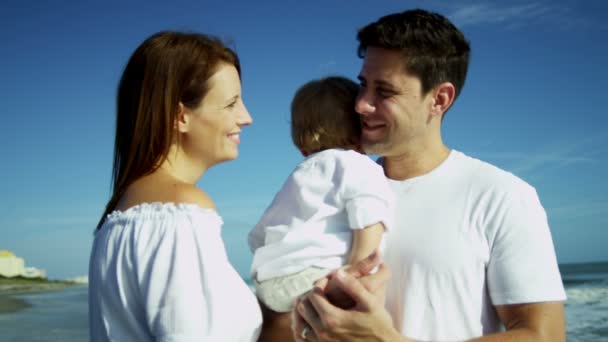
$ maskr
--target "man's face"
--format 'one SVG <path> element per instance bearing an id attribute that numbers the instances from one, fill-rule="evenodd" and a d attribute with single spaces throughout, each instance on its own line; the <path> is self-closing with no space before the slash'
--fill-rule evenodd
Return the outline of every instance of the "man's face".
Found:
<path id="1" fill-rule="evenodd" d="M 403 57 L 400 52 L 376 47 L 369 47 L 366 52 L 364 62 L 359 77 L 361 88 L 354 108 L 361 114 L 362 130 L 362 147 L 366 153 L 384 156 L 396 156 L 416 148 L 422 148 L 428 136 L 428 119 L 433 100 L 429 93 L 423 97 L 420 79 L 407 73 Z"/>

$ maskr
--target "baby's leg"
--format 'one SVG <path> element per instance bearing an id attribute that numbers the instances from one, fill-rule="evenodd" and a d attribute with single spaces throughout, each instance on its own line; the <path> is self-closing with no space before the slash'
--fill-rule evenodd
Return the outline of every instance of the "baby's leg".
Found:
<path id="1" fill-rule="evenodd" d="M 270 342 L 281 341 L 290 342 L 295 341 L 291 329 L 291 312 L 276 312 L 270 309 L 260 302 L 260 306 L 263 314 L 263 322 L 262 331 L 258 340 L 261 342 Z"/>
<path id="2" fill-rule="evenodd" d="M 294 304 L 297 298 L 311 289 L 315 281 L 325 276 L 330 271 L 316 267 L 311 267 L 294 274 L 258 282 L 254 279 L 255 290 L 263 313 L 263 326 L 260 341 L 294 341 L 291 330 L 291 312 L 294 308 Z"/>

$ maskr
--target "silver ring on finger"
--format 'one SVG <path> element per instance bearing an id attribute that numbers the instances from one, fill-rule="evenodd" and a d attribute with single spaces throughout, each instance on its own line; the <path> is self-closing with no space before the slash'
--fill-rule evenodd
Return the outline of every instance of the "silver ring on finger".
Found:
<path id="1" fill-rule="evenodd" d="M 301 332 L 300 337 L 305 340 L 307 339 L 307 335 L 310 333 L 311 329 L 309 326 L 305 326 Z"/>

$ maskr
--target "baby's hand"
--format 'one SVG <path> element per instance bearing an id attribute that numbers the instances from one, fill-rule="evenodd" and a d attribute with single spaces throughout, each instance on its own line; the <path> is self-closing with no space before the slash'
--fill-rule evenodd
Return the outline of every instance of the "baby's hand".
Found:
<path id="1" fill-rule="evenodd" d="M 324 289 L 325 296 L 326 296 L 330 303 L 342 309 L 350 309 L 356 305 L 355 301 L 347 294 L 339 288 L 336 283 L 335 276 L 335 271 L 328 275 L 327 283 Z M 348 265 L 341 268 L 346 271 L 350 266 Z"/>

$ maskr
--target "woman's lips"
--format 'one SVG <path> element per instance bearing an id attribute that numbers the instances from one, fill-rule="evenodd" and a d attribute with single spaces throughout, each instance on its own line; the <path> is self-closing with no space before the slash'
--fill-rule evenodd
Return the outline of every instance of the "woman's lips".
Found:
<path id="1" fill-rule="evenodd" d="M 240 144 L 240 133 L 241 132 L 237 133 L 228 134 L 228 138 L 236 144 Z"/>

